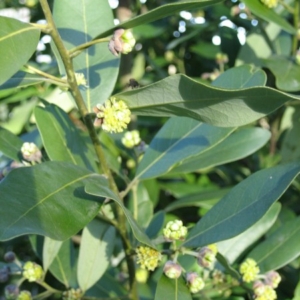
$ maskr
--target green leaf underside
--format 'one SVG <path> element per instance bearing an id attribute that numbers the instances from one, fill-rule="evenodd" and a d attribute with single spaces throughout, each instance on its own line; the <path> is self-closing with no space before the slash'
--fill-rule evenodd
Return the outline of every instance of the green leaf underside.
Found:
<path id="1" fill-rule="evenodd" d="M 171 279 L 162 274 L 162 275 L 158 282 L 154 300 L 160 300 L 164 299 L 173 300 L 192 300 L 192 297 L 187 287 L 187 286 L 182 277 L 181 277 L 177 279 Z"/>
<path id="2" fill-rule="evenodd" d="M 147 245 L 153 248 L 156 248 L 148 237 L 136 222 L 132 216 L 130 212 L 124 205 L 117 195 L 112 192 L 111 191 L 111 195 L 107 198 L 109 198 L 117 202 L 118 205 L 122 208 L 130 226 L 136 239 L 142 243 Z M 97 183 L 93 183 L 89 182 L 85 187 L 85 192 L 92 195 L 97 196 L 101 196 L 99 193 L 99 188 Z"/>
<path id="3" fill-rule="evenodd" d="M 65 162 L 47 162 L 33 167 L 22 167 L 12 171 L 1 181 L 0 188 L 1 197 L 0 202 L 3 207 L 8 204 L 15 209 L 8 215 L 5 210 L 1 210 L 0 221 L 0 240 L 7 240 L 25 234 L 35 234 L 47 236 L 56 240 L 64 240 L 75 234 L 94 218 L 98 212 L 101 205 L 100 201 L 88 195 L 84 192 L 83 186 L 89 182 L 98 182 L 98 196 L 106 197 L 110 195 L 107 179 L 101 176 L 84 169 Z"/>
<path id="4" fill-rule="evenodd" d="M 202 84 L 182 74 L 177 74 L 142 88 L 116 94 L 116 98 L 126 101 L 132 112 L 138 115 L 157 116 L 184 116 L 196 119 L 212 125 L 223 127 L 233 127 L 248 124 L 274 111 L 285 103 L 290 100 L 298 100 L 300 99 L 267 87 L 255 87 L 237 90 L 226 90 Z"/>
<path id="5" fill-rule="evenodd" d="M 13 75 L 29 60 L 31 56 L 34 52 L 38 43 L 40 34 L 40 30 L 32 25 L 26 24 L 15 19 L 0 16 L 0 63 L 1 67 L 0 78 L 0 86 L 5 82 Z"/>
<path id="6" fill-rule="evenodd" d="M 231 238 L 241 233 L 258 221 L 266 213 L 269 208 L 285 191 L 300 171 L 300 164 L 295 163 L 291 164 L 281 165 L 275 167 L 259 171 L 250 176 L 237 185 L 210 210 L 192 229 L 183 245 L 186 247 L 197 247 L 206 245 Z"/>
<path id="7" fill-rule="evenodd" d="M 223 241 L 218 244 L 218 252 L 225 256 L 230 264 L 234 263 L 239 256 L 243 253 L 243 251 L 253 244 L 273 225 L 277 218 L 280 211 L 281 207 L 280 203 L 274 203 L 265 215 L 257 222 L 255 224 L 239 235 L 231 239 Z"/>
<path id="8" fill-rule="evenodd" d="M 13 134 L 9 131 L 5 129 L 0 127 L 0 151 L 6 156 L 11 159 L 16 161 L 20 161 L 22 160 L 20 156 L 20 150 L 23 144 L 23 141 L 15 135 Z"/>
<path id="9" fill-rule="evenodd" d="M 85 167 L 92 171 L 97 171 L 97 166 L 95 162 L 94 156 L 82 136 L 80 132 L 72 122 L 66 113 L 56 105 L 50 104 L 44 108 L 38 107 L 35 108 L 34 113 L 39 131 L 42 137 L 43 143 L 48 155 L 51 160 L 69 162 L 82 167 Z"/>
<path id="10" fill-rule="evenodd" d="M 299 238 L 300 232 L 300 217 L 298 217 L 284 224 L 276 231 L 263 242 L 256 247 L 253 251 L 249 253 L 249 257 L 253 258 L 259 266 L 262 273 L 278 269 L 286 265 L 293 260 L 297 258 L 300 254 Z"/>
<path id="11" fill-rule="evenodd" d="M 220 165 L 241 159 L 253 153 L 259 149 L 270 139 L 271 133 L 267 130 L 260 128 L 245 128 L 239 130 L 235 132 L 215 146 L 210 149 L 210 150 L 185 160 L 180 164 L 172 169 L 169 173 L 173 174 L 191 172 L 216 166 Z"/>
<path id="12" fill-rule="evenodd" d="M 171 16 L 183 10 L 189 10 L 198 9 L 215 4 L 222 2 L 222 0 L 194 0 L 190 1 L 183 1 L 162 5 L 148 12 L 133 18 L 118 25 L 104 31 L 97 35 L 95 39 L 105 37 L 111 35 L 116 29 L 121 28 L 127 29 L 135 27 L 143 24 L 147 24 L 163 18 L 169 16 Z"/>
<path id="13" fill-rule="evenodd" d="M 98 220 L 94 219 L 85 227 L 83 231 L 79 254 L 77 274 L 78 282 L 81 290 L 86 291 L 96 283 L 102 276 L 106 270 L 109 265 L 111 258 L 112 252 L 114 248 L 114 242 L 116 233 L 115 228 L 105 223 Z"/>
<path id="14" fill-rule="evenodd" d="M 79 45 L 91 41 L 99 32 L 99 30 L 106 30 L 113 26 L 113 14 L 108 1 L 98 0 L 75 0 L 71 1 L 55 1 L 53 13 L 56 25 L 63 40 L 65 47 L 69 50 Z M 108 49 L 107 42 L 91 46 L 73 59 L 73 63 L 75 72 L 84 74 L 88 87 L 81 86 L 80 89 L 87 106 L 89 112 L 92 112 L 92 108 L 99 103 L 103 103 L 110 95 L 114 87 L 117 78 L 119 67 L 119 58 L 116 58 Z M 56 55 L 59 65 L 61 74 L 65 75 L 64 68 L 58 55 Z"/>
<path id="15" fill-rule="evenodd" d="M 146 179 L 159 176 L 167 172 L 172 166 L 188 157 L 192 156 L 207 150 L 214 145 L 220 142 L 228 136 L 235 129 L 231 128 L 219 128 L 205 124 L 191 118 L 175 117 L 167 121 L 167 122 L 157 134 L 148 147 L 138 167 L 136 177 L 142 179 Z"/>
<path id="16" fill-rule="evenodd" d="M 43 253 L 43 266 L 45 273 L 48 269 L 49 267 L 50 266 L 57 255 L 63 243 L 62 241 L 59 241 L 51 239 L 51 238 L 46 237 L 44 238 Z"/>
<path id="17" fill-rule="evenodd" d="M 264 20 L 272 23 L 276 23 L 278 25 L 284 30 L 289 33 L 293 34 L 297 33 L 296 32 L 295 28 L 291 25 L 283 18 L 279 15 L 272 9 L 269 8 L 265 5 L 259 0 L 243 0 L 243 1 L 249 9 L 254 15 L 256 15 Z"/>

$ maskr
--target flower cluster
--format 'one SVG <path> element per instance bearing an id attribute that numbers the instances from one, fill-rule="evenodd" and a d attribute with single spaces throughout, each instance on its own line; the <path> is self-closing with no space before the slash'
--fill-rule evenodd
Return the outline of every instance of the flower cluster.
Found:
<path id="1" fill-rule="evenodd" d="M 258 266 L 257 265 L 256 261 L 250 258 L 247 258 L 240 266 L 240 272 L 242 275 L 243 281 L 248 283 L 254 281 L 260 271 Z"/>
<path id="2" fill-rule="evenodd" d="M 63 295 L 63 300 L 80 300 L 83 294 L 81 290 L 79 289 L 73 289 L 73 288 L 69 290 L 64 292 Z"/>
<path id="3" fill-rule="evenodd" d="M 216 260 L 216 256 L 218 251 L 217 246 L 216 244 L 212 244 L 205 247 L 201 248 L 198 254 L 198 264 L 203 267 L 207 268 L 211 268 L 213 267 Z"/>
<path id="4" fill-rule="evenodd" d="M 166 276 L 172 279 L 176 279 L 180 277 L 182 271 L 182 267 L 179 264 L 172 261 L 167 261 L 165 265 L 163 270 Z"/>
<path id="5" fill-rule="evenodd" d="M 147 246 L 140 246 L 136 249 L 137 259 L 137 263 L 140 264 L 141 268 L 144 269 L 152 271 L 157 267 L 159 262 L 161 261 L 162 257 L 160 252 L 154 249 Z"/>
<path id="6" fill-rule="evenodd" d="M 196 272 L 191 272 L 186 275 L 186 278 L 187 284 L 191 293 L 196 293 L 203 289 L 205 285 L 205 284 L 203 280 Z"/>
<path id="7" fill-rule="evenodd" d="M 119 53 L 127 54 L 132 51 L 136 41 L 131 31 L 122 29 L 117 29 L 114 33 L 114 34 L 110 41 L 108 46 L 111 53 L 118 57 Z"/>
<path id="8" fill-rule="evenodd" d="M 21 153 L 24 159 L 30 162 L 41 162 L 42 155 L 41 152 L 37 146 L 34 143 L 24 142 L 21 148 Z"/>
<path id="9" fill-rule="evenodd" d="M 17 298 L 17 300 L 31 300 L 32 298 L 31 293 L 29 291 L 23 290 L 25 291 L 21 291 Z"/>
<path id="10" fill-rule="evenodd" d="M 277 6 L 278 4 L 278 0 L 261 0 L 262 3 L 269 8 L 273 8 Z"/>
<path id="11" fill-rule="evenodd" d="M 167 223 L 167 224 L 163 230 L 163 234 L 166 240 L 171 241 L 178 240 L 182 240 L 186 237 L 187 233 L 187 227 L 183 226 L 183 224 L 181 220 L 174 220 L 176 221 L 171 221 Z"/>
<path id="12" fill-rule="evenodd" d="M 94 122 L 94 126 L 102 126 L 102 129 L 106 131 L 111 133 L 116 132 L 122 132 L 127 126 L 130 121 L 130 117 L 131 113 L 124 101 L 117 101 L 115 97 L 112 97 L 106 101 L 103 105 L 99 104 L 93 109 L 96 114 L 96 118 Z"/>
<path id="13" fill-rule="evenodd" d="M 141 140 L 138 130 L 135 130 L 131 131 L 127 131 L 124 135 L 124 136 L 121 140 L 122 144 L 126 147 L 131 149 L 132 148 L 140 144 Z"/>
<path id="14" fill-rule="evenodd" d="M 34 262 L 29 261 L 25 263 L 23 267 L 23 277 L 27 279 L 30 282 L 39 281 L 43 279 L 44 273 L 42 267 Z"/>

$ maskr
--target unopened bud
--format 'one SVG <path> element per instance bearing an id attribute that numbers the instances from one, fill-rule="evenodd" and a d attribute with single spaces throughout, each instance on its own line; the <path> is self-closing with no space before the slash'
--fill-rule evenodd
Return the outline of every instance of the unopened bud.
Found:
<path id="1" fill-rule="evenodd" d="M 27 261 L 23 267 L 23 277 L 25 278 L 30 282 L 39 281 L 43 278 L 44 274 L 43 270 L 41 266 L 33 262 L 29 261 L 28 263 Z"/>
<path id="2" fill-rule="evenodd" d="M 132 33 L 128 30 L 121 29 L 117 29 L 114 33 L 114 34 L 110 41 L 108 46 L 111 53 L 118 57 L 119 53 L 127 54 L 132 51 L 134 46 L 136 42 Z"/>
<path id="3" fill-rule="evenodd" d="M 21 148 L 21 152 L 24 159 L 30 162 L 41 162 L 42 155 L 41 152 L 37 146 L 34 143 L 24 142 Z"/>
<path id="4" fill-rule="evenodd" d="M 198 264 L 203 267 L 207 268 L 211 268 L 214 264 L 216 260 L 217 248 L 215 244 L 214 244 L 201 248 L 198 255 Z"/>
<path id="5" fill-rule="evenodd" d="M 203 289 L 205 285 L 205 284 L 202 278 L 195 272 L 190 272 L 192 273 L 187 273 L 186 278 L 187 284 L 191 293 L 196 293 Z"/>
<path id="6" fill-rule="evenodd" d="M 265 274 L 266 277 L 265 278 L 265 283 L 275 289 L 276 288 L 277 288 L 281 280 L 281 277 L 278 272 L 274 271 L 271 271 Z"/>
<path id="7" fill-rule="evenodd" d="M 23 290 L 25 291 L 21 291 L 17 298 L 17 300 L 31 300 L 32 298 L 31 293 L 29 291 Z"/>
<path id="8" fill-rule="evenodd" d="M 71 289 L 69 290 L 64 292 L 63 295 L 63 300 L 79 300 L 81 299 L 83 294 L 81 290 L 79 289 Z"/>
<path id="9" fill-rule="evenodd" d="M 186 237 L 187 233 L 187 227 L 183 226 L 183 224 L 181 220 L 174 220 L 176 221 L 171 221 L 167 223 L 167 224 L 163 230 L 163 234 L 166 240 L 172 241 L 173 240 L 182 240 Z"/>
<path id="10" fill-rule="evenodd" d="M 166 276 L 172 279 L 176 279 L 180 277 L 182 271 L 182 267 L 178 264 L 172 261 L 167 261 L 163 269 L 164 272 Z"/>
<path id="11" fill-rule="evenodd" d="M 5 262 L 9 262 L 9 263 L 14 261 L 16 258 L 16 256 L 14 252 L 13 251 L 9 251 L 5 253 L 4 256 L 4 260 Z"/>

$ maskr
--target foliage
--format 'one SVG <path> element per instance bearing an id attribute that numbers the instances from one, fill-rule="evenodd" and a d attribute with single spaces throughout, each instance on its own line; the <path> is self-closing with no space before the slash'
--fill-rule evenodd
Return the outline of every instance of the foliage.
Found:
<path id="1" fill-rule="evenodd" d="M 300 5 L 298 0 L 253 0 L 121 1 L 114 10 L 107 0 L 77 0 L 69 1 L 26 0 L 0 2 L 0 12 L 20 13 L 22 9 L 31 15 L 31 23 L 0 15 L 0 205 L 0 234 L 1 246 L 0 287 L 4 299 L 173 299 L 180 300 L 203 299 L 293 299 L 300 300 L 299 261 L 299 195 L 300 151 L 299 134 L 300 50 Z"/>

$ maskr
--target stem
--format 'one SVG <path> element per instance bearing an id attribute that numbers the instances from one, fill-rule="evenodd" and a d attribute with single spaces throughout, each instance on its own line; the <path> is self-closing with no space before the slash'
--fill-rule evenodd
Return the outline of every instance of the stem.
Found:
<path id="1" fill-rule="evenodd" d="M 54 293 L 62 293 L 62 291 L 58 290 L 53 288 L 45 282 L 43 281 L 44 282 L 39 282 L 37 281 L 38 284 L 43 287 L 49 292 Z"/>
<path id="2" fill-rule="evenodd" d="M 279 2 L 286 10 L 287 8 L 287 10 L 289 13 L 294 14 L 295 13 L 295 9 L 284 2 L 285 1 L 279 0 Z"/>
<path id="3" fill-rule="evenodd" d="M 293 37 L 292 54 L 294 56 L 296 56 L 297 52 L 298 40 L 298 29 L 299 19 L 300 9 L 300 5 L 299 1 L 295 1 L 294 16 L 294 26 L 296 30 L 296 34 Z"/>
<path id="4" fill-rule="evenodd" d="M 110 40 L 110 38 L 101 38 L 103 39 L 99 39 L 93 40 L 91 41 L 80 45 L 69 50 L 69 54 L 71 58 L 73 58 L 80 54 L 83 50 L 93 45 L 100 43 L 109 42 Z"/>

